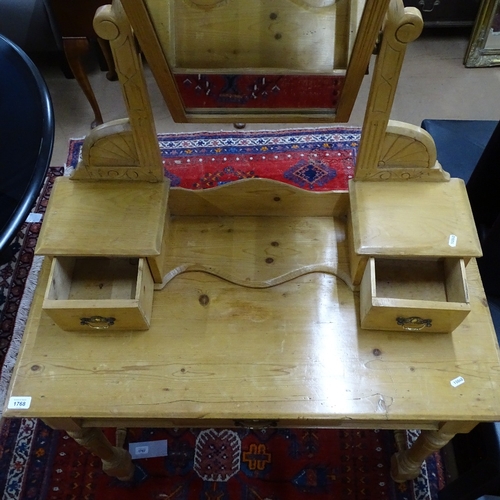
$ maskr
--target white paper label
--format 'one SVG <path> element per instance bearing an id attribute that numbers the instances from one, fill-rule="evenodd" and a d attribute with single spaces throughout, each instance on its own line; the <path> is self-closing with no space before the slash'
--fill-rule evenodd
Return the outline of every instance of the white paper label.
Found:
<path id="1" fill-rule="evenodd" d="M 10 409 L 27 409 L 30 407 L 31 403 L 32 397 L 11 397 L 9 400 L 7 408 Z"/>
<path id="2" fill-rule="evenodd" d="M 37 213 L 31 213 L 27 216 L 26 221 L 26 222 L 31 223 L 37 223 L 41 221 L 43 216 L 43 214 Z"/>
<path id="3" fill-rule="evenodd" d="M 458 377 L 450 381 L 451 385 L 454 387 L 456 387 L 464 383 L 465 381 L 463 377 L 461 376 Z"/>
<path id="4" fill-rule="evenodd" d="M 457 243 L 457 236 L 453 234 L 451 234 L 449 238 L 449 246 L 452 247 L 456 247 Z"/>
<path id="5" fill-rule="evenodd" d="M 132 459 L 151 458 L 155 457 L 168 456 L 168 447 L 167 440 L 159 440 L 157 441 L 141 442 L 133 443 L 129 443 L 129 452 L 131 453 Z"/>

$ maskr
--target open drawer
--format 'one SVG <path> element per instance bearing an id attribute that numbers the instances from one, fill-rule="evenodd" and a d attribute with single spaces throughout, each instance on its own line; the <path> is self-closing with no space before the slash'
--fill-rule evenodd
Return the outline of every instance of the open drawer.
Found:
<path id="1" fill-rule="evenodd" d="M 73 257 L 53 257 L 51 271 L 43 304 L 43 308 L 56 324 L 65 330 L 145 330 L 149 328 L 152 310 L 153 292 L 153 281 L 146 260 L 142 258 Z"/>
<path id="2" fill-rule="evenodd" d="M 461 323 L 470 311 L 464 260 L 459 258 L 448 258 L 435 260 L 383 258 L 370 257 L 366 266 L 360 288 L 360 309 L 361 327 L 367 329 L 405 331 L 451 332 Z"/>

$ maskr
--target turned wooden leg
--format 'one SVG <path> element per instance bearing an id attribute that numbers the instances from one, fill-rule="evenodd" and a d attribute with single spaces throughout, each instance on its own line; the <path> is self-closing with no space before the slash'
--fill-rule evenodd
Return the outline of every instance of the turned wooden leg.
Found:
<path id="1" fill-rule="evenodd" d="M 391 459 L 391 476 L 395 482 L 402 482 L 415 479 L 419 475 L 423 461 L 434 452 L 439 450 L 445 445 L 458 433 L 466 433 L 473 429 L 477 423 L 465 422 L 448 422 L 441 426 L 440 430 L 432 431 L 422 431 L 420 435 L 410 449 L 403 449 L 395 453 Z M 401 436 L 396 435 L 396 440 L 398 447 L 402 446 Z"/>
<path id="2" fill-rule="evenodd" d="M 131 480 L 134 474 L 134 466 L 132 462 L 130 453 L 125 449 L 112 446 L 100 429 L 94 428 L 81 428 L 83 429 L 72 431 L 67 431 L 68 435 L 72 437 L 75 441 L 86 448 L 101 459 L 103 464 L 103 471 L 110 476 L 115 477 L 121 480 L 126 481 Z"/>
<path id="3" fill-rule="evenodd" d="M 89 41 L 85 38 L 63 38 L 63 47 L 69 65 L 78 83 L 82 89 L 93 110 L 95 118 L 92 124 L 92 128 L 103 123 L 101 112 L 83 64 L 82 58 L 87 55 L 90 49 Z"/>
<path id="4" fill-rule="evenodd" d="M 120 448 L 124 448 L 127 435 L 127 429 L 125 428 L 118 427 L 116 430 L 115 434 L 116 438 L 116 447 Z"/>

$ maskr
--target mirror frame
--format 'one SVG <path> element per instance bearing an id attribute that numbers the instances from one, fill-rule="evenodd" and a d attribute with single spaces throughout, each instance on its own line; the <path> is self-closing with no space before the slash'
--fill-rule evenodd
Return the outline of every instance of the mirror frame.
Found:
<path id="1" fill-rule="evenodd" d="M 487 48 L 486 44 L 492 23 L 495 15 L 500 9 L 500 0 L 483 0 L 481 4 L 468 47 L 464 59 L 464 65 L 469 68 L 498 66 L 500 63 L 500 48 Z"/>
<path id="2" fill-rule="evenodd" d="M 180 96 L 173 72 L 164 54 L 149 14 L 146 0 L 119 0 L 141 47 L 142 53 L 147 61 L 173 118 L 176 123 L 262 123 L 262 116 L 258 114 L 244 113 L 222 113 L 207 113 L 188 110 Z M 347 123 L 353 108 L 372 55 L 391 0 L 365 0 L 364 7 L 355 41 L 345 75 L 344 90 L 341 94 L 335 113 L 328 109 L 323 113 L 312 113 L 307 112 L 283 113 L 278 111 L 267 115 L 266 123 Z M 172 0 L 162 0 L 167 4 Z"/>

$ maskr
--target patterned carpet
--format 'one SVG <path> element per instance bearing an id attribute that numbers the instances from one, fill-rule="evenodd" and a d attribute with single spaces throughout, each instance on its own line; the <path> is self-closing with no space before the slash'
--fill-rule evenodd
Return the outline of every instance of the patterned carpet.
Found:
<path id="1" fill-rule="evenodd" d="M 445 484 L 439 454 L 427 461 L 418 480 L 401 484 L 394 483 L 389 476 L 390 457 L 395 448 L 392 431 L 349 430 L 266 429 L 261 431 L 245 429 L 128 429 L 129 442 L 168 441 L 168 456 L 136 460 L 136 475 L 133 482 L 121 482 L 102 473 L 100 461 L 77 444 L 63 432 L 51 430 L 40 421 L 19 419 L 5 421 L 0 433 L 0 491 L 4 492 L 3 499 L 42 500 L 192 500 L 322 500 L 341 499 L 394 500 L 437 500 L 437 491 Z M 113 430 L 107 430 L 108 438 L 113 439 Z"/>
<path id="2" fill-rule="evenodd" d="M 38 500 L 219 499 L 290 500 L 313 499 L 433 500 L 444 484 L 444 473 L 440 455 L 435 453 L 424 465 L 421 476 L 417 480 L 398 485 L 389 476 L 390 457 L 395 449 L 392 431 L 279 429 L 252 430 L 248 429 L 128 429 L 127 442 L 168 441 L 168 456 L 137 460 L 136 478 L 131 483 L 123 483 L 102 474 L 100 461 L 78 445 L 63 432 L 51 430 L 40 421 L 31 419 L 3 419 L 0 431 L 0 492 L 2 499 L 23 500 Z M 355 161 L 359 129 L 305 129 L 279 132 L 245 132 L 185 134 L 159 137 L 166 173 L 174 185 L 194 189 L 206 188 L 248 177 L 269 177 L 310 190 L 346 189 Z M 41 223 L 25 223 L 14 244 L 15 255 L 12 261 L 0 267 L 0 354 L 3 368 L 0 389 L 5 393 L 19 345 L 40 261 L 33 253 Z M 66 169 L 52 167 L 34 212 L 44 213 L 53 179 Z M 80 156 L 82 141 L 71 141 L 66 172 L 74 168 Z M 412 442 L 417 433 L 409 430 L 407 439 Z M 114 430 L 108 429 L 107 436 L 114 441 Z"/>

